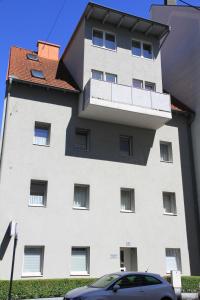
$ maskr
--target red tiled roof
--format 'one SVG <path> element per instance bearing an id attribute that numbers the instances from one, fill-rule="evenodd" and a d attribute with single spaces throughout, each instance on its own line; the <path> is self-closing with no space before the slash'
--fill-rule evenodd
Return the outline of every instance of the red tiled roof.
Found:
<path id="1" fill-rule="evenodd" d="M 67 90 L 73 92 L 79 92 L 78 88 L 76 84 L 73 80 L 63 63 L 55 60 L 46 59 L 46 58 L 39 57 L 39 61 L 35 61 L 27 59 L 26 54 L 33 53 L 32 51 L 20 48 L 14 46 L 11 49 L 10 54 L 10 58 L 8 70 L 8 76 L 13 76 L 18 80 L 50 87 L 55 88 Z M 43 72 L 45 79 L 34 78 L 31 74 L 32 69 L 38 70 Z"/>

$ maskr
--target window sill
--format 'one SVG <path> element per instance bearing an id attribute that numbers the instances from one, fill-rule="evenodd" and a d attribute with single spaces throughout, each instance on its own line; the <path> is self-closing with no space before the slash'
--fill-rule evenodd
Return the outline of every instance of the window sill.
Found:
<path id="1" fill-rule="evenodd" d="M 172 216 L 177 216 L 177 213 L 163 213 L 163 215 Z"/>
<path id="2" fill-rule="evenodd" d="M 154 57 L 150 58 L 146 58 L 142 56 L 138 56 L 131 53 L 132 57 L 133 57 L 146 60 L 149 61 L 154 61 L 155 60 Z"/>
<path id="3" fill-rule="evenodd" d="M 171 163 L 172 165 L 173 161 L 168 161 L 160 160 L 161 163 Z"/>
<path id="4" fill-rule="evenodd" d="M 73 207 L 75 206 L 71 207 L 76 210 L 89 210 L 89 208 L 81 207 Z"/>
<path id="5" fill-rule="evenodd" d="M 33 143 L 34 146 L 49 147 L 51 146 L 49 145 L 45 145 Z"/>
<path id="6" fill-rule="evenodd" d="M 90 276 L 90 274 L 86 272 L 72 272 L 71 271 L 70 276 Z"/>
<path id="7" fill-rule="evenodd" d="M 39 273 L 23 273 L 21 276 L 21 278 L 34 277 L 43 277 L 43 274 Z"/>
<path id="8" fill-rule="evenodd" d="M 33 205 L 29 204 L 28 207 L 33 207 L 46 208 L 46 205 Z"/>
<path id="9" fill-rule="evenodd" d="M 117 49 L 113 50 L 115 49 L 106 48 L 105 46 L 100 46 L 92 44 L 93 47 L 102 49 L 106 50 L 117 53 Z"/>
<path id="10" fill-rule="evenodd" d="M 135 211 L 129 210 L 120 210 L 121 213 L 135 213 Z"/>

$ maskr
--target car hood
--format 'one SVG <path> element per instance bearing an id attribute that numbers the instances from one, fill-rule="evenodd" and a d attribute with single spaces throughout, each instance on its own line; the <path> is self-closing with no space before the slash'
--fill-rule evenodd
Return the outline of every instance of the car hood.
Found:
<path id="1" fill-rule="evenodd" d="M 94 293 L 95 293 L 100 290 L 102 290 L 102 288 L 94 288 L 86 286 L 78 288 L 77 288 L 70 291 L 64 296 L 68 298 L 75 297 L 84 296 L 89 293 L 89 294 Z"/>

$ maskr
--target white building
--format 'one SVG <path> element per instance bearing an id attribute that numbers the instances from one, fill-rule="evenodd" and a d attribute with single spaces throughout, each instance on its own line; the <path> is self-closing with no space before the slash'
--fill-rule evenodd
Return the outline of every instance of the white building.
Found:
<path id="1" fill-rule="evenodd" d="M 200 73 L 200 53 L 199 49 L 200 41 L 200 7 L 184 6 L 176 5 L 176 0 L 166 0 L 164 5 L 153 5 L 151 11 L 153 20 L 167 24 L 171 27 L 171 32 L 162 49 L 162 59 L 163 79 L 164 89 L 166 90 L 195 112 L 195 115 L 189 125 L 189 131 L 191 135 L 191 148 L 193 152 L 193 158 L 192 158 L 195 169 L 195 175 L 192 176 L 194 190 L 193 194 L 188 194 L 185 204 L 189 247 L 191 255 L 191 262 L 193 266 L 193 272 L 196 274 L 200 274 L 200 191 L 200 141 L 199 137 L 200 123 L 200 87 L 199 83 Z"/>
<path id="2" fill-rule="evenodd" d="M 179 269 L 184 274 L 190 274 L 190 266 L 187 240 L 182 172 L 180 146 L 184 147 L 185 160 L 190 160 L 189 140 L 187 129 L 188 112 L 181 108 L 171 104 L 170 95 L 163 93 L 161 68 L 160 47 L 163 39 L 169 32 L 169 26 L 89 3 L 62 57 L 59 60 L 59 46 L 38 41 L 38 53 L 15 47 L 11 49 L 6 93 L 1 158 L 0 207 L 0 241 L 2 240 L 10 221 L 14 220 L 18 223 L 19 239 L 16 256 L 15 278 L 39 277 L 48 278 L 61 278 L 73 276 L 88 276 L 95 277 L 122 269 L 143 271 L 148 270 L 164 275 L 172 269 Z M 0 265 L 0 279 L 9 279 L 12 248 L 11 243 Z M 191 191 L 190 178 L 191 166 L 189 166 L 187 192 Z"/>

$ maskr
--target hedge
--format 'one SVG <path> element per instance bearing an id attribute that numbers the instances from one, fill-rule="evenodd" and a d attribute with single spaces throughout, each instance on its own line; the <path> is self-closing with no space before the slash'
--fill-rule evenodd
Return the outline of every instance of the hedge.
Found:
<path id="1" fill-rule="evenodd" d="M 13 300 L 22 299 L 49 298 L 47 297 L 62 297 L 68 291 L 75 288 L 82 286 L 87 285 L 94 281 L 96 279 L 42 279 L 40 280 L 16 280 L 13 282 L 12 297 Z M 200 284 L 200 276 L 182 276 L 182 292 L 198 292 Z M 9 285 L 9 281 L 0 281 L 0 300 L 7 300 L 8 291 Z"/>

